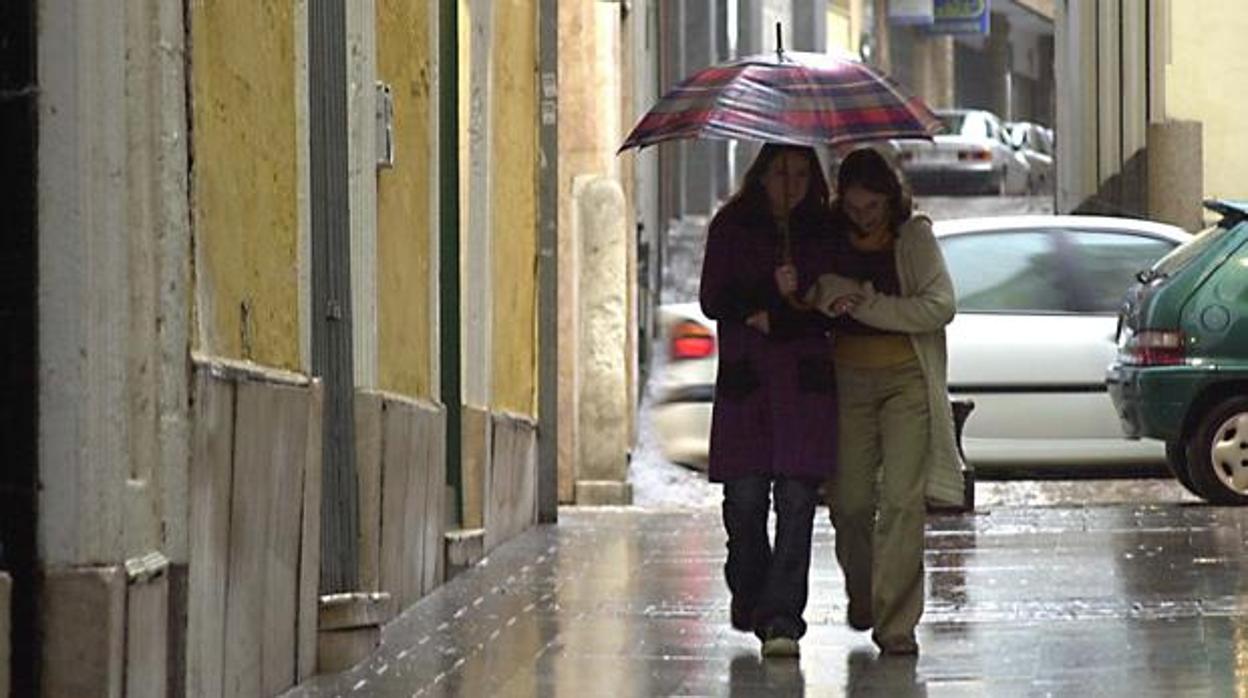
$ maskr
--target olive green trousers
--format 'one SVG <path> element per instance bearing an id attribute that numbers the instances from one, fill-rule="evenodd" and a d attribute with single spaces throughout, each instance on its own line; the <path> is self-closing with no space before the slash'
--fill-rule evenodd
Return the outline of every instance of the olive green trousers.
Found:
<path id="1" fill-rule="evenodd" d="M 844 574 L 851 623 L 859 628 L 874 627 L 873 638 L 881 647 L 914 641 L 914 630 L 924 609 L 925 466 L 930 424 L 926 382 L 916 359 L 896 366 L 876 369 L 837 365 L 839 424 L 839 468 L 826 493 L 835 531 L 835 552 Z"/>

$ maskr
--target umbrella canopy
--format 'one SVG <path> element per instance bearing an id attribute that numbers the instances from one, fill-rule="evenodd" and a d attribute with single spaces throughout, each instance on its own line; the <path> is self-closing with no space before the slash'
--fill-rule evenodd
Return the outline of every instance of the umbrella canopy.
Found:
<path id="1" fill-rule="evenodd" d="M 942 129 L 941 123 L 921 100 L 904 92 L 894 81 L 856 60 L 824 54 L 780 51 L 747 57 L 698 71 L 671 90 L 640 119 L 619 150 L 641 147 L 668 140 L 692 138 L 740 139 L 807 146 L 834 146 L 866 141 L 905 138 L 929 138 Z"/>

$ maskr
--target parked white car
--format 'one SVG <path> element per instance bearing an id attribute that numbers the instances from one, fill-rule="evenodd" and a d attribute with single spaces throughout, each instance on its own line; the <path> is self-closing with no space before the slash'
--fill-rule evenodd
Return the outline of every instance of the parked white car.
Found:
<path id="1" fill-rule="evenodd" d="M 984 469 L 1158 465 L 1165 461 L 1162 442 L 1124 439 L 1104 382 L 1105 370 L 1115 357 L 1116 312 L 1134 276 L 1190 236 L 1175 226 L 1124 218 L 1063 216 L 1009 216 L 937 222 L 935 228 L 958 294 L 958 314 L 948 329 L 950 395 L 974 400 L 977 406 L 964 426 L 963 445 L 969 463 Z M 702 468 L 706 464 L 716 353 L 714 326 L 693 302 L 662 306 L 659 317 L 667 347 L 667 366 L 659 375 L 653 417 L 663 453 L 669 460 Z"/>
<path id="2" fill-rule="evenodd" d="M 1116 314 L 1137 271 L 1145 269 L 1188 237 L 1181 229 L 1163 224 L 1124 218 L 1060 216 L 1012 216 L 937 222 L 936 231 L 958 295 L 958 314 L 947 330 L 950 393 L 975 400 L 976 408 L 965 426 L 963 446 L 973 465 L 1092 466 L 1115 464 L 1159 464 L 1165 461 L 1162 442 L 1124 439 L 1104 381 L 1105 370 L 1115 357 Z"/>
<path id="3" fill-rule="evenodd" d="M 1031 122 L 1015 122 L 1007 125 L 1012 143 L 1027 161 L 1029 166 L 1029 192 L 1037 194 L 1052 193 L 1054 189 L 1054 163 L 1055 145 L 1053 130 Z"/>
<path id="4" fill-rule="evenodd" d="M 1004 125 L 995 114 L 984 110 L 936 110 L 936 114 L 945 125 L 945 133 L 935 135 L 931 141 L 913 140 L 894 141 L 900 166 L 916 193 L 931 194 L 959 193 L 1008 195 L 1028 193 L 1030 175 L 1027 159 L 1013 143 Z"/>

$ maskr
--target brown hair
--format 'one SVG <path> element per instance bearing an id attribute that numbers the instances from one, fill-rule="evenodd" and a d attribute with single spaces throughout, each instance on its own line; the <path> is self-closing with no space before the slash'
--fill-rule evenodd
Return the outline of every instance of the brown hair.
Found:
<path id="1" fill-rule="evenodd" d="M 816 220 L 828 209 L 829 189 L 817 156 L 812 147 L 767 143 L 762 147 L 745 174 L 741 186 L 723 208 L 743 206 L 760 215 L 769 215 L 770 207 L 762 180 L 772 162 L 780 155 L 789 152 L 794 152 L 806 157 L 810 169 L 810 181 L 806 195 L 793 210 L 790 218 Z"/>
<path id="2" fill-rule="evenodd" d="M 845 222 L 849 221 L 840 201 L 850 187 L 857 186 L 874 193 L 886 195 L 888 202 L 890 226 L 895 230 L 912 216 L 913 206 L 910 188 L 899 171 L 875 148 L 865 147 L 854 150 L 843 159 L 837 171 L 836 199 L 832 203 L 833 213 L 839 221 Z"/>

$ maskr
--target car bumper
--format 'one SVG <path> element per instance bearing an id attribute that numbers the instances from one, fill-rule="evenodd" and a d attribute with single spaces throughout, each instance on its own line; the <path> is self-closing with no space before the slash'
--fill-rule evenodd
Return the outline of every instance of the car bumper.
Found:
<path id="1" fill-rule="evenodd" d="M 651 416 L 662 454 L 669 461 L 702 470 L 707 468 L 709 457 L 709 446 L 712 410 L 712 389 L 708 386 L 694 386 L 669 395 L 652 408 Z"/>
<path id="2" fill-rule="evenodd" d="M 1139 367 L 1113 364 L 1106 375 L 1107 386 L 1124 433 L 1131 438 L 1150 438 L 1173 442 L 1181 439 L 1184 420 L 1190 407 L 1203 388 L 1211 382 L 1211 372 L 1186 366 L 1164 367 Z"/>
<path id="3" fill-rule="evenodd" d="M 997 187 L 997 174 L 990 162 L 985 164 L 960 166 L 912 164 L 903 165 L 902 169 L 911 185 L 916 191 L 927 192 L 966 191 L 981 191 Z"/>
<path id="4" fill-rule="evenodd" d="M 1164 462 L 1164 444 L 1150 439 L 1130 440 L 1124 438 L 1046 439 L 968 437 L 962 439 L 967 461 L 978 470 L 993 474 L 1022 473 L 1057 471 L 1068 473 L 1083 471 L 1107 472 L 1121 469 L 1128 470 L 1142 466 L 1161 466 Z"/>

